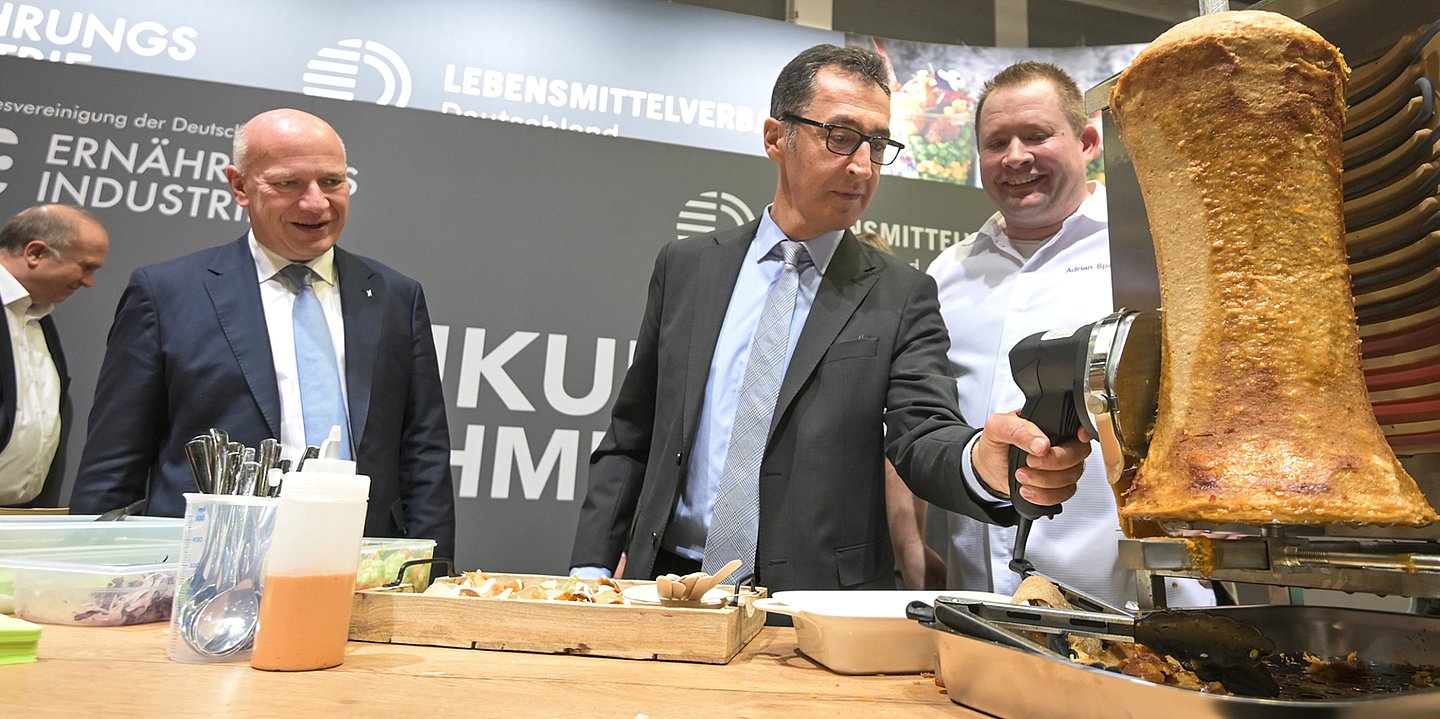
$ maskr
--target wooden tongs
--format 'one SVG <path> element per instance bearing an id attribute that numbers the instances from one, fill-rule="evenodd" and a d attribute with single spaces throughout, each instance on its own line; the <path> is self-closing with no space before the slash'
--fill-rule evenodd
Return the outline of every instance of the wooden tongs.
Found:
<path id="1" fill-rule="evenodd" d="M 700 601 L 708 591 L 717 585 L 741 566 L 741 560 L 734 559 L 719 569 L 715 575 L 702 572 L 696 572 L 681 576 L 669 573 L 655 578 L 658 598 L 663 601 Z"/>

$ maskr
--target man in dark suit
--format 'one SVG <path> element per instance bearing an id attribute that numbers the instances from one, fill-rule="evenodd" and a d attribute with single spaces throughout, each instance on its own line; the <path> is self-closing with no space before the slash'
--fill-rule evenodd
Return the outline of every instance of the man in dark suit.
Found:
<path id="1" fill-rule="evenodd" d="M 730 232 L 682 239 L 665 246 L 656 261 L 634 357 L 613 409 L 612 425 L 592 458 L 571 564 L 582 575 L 613 572 L 624 553 L 626 575 L 637 579 L 709 568 L 734 556 L 753 567 L 758 583 L 775 590 L 893 587 L 893 557 L 887 533 L 883 475 L 886 454 L 919 497 L 997 524 L 1017 519 L 1007 497 L 1007 448 L 1013 443 L 1031 454 L 1020 474 L 1023 497 L 1044 505 L 1069 498 L 1089 447 L 1077 439 L 1052 447 L 1036 427 L 1012 414 L 991 416 L 981 434 L 961 421 L 945 354 L 949 344 L 932 279 L 888 255 L 860 244 L 847 229 L 861 217 L 878 186 L 880 165 L 893 160 L 900 146 L 889 139 L 889 92 L 884 61 L 868 51 L 822 45 L 803 52 L 788 64 L 777 80 L 763 134 L 766 152 L 780 170 L 775 199 L 760 219 Z M 725 484 L 747 411 L 749 369 L 757 358 L 767 296 L 793 268 L 800 277 L 780 384 L 761 421 L 761 454 L 747 472 L 753 485 L 758 472 L 758 514 L 748 546 L 716 543 L 730 533 L 718 507 L 727 502 Z M 795 261 L 775 262 L 775 250 L 797 243 L 805 247 Z M 713 557 L 707 545 L 725 547 L 726 557 Z"/>
<path id="2" fill-rule="evenodd" d="M 330 359 L 327 369 L 346 401 L 331 393 L 334 423 L 347 429 L 345 449 L 372 482 L 365 526 L 366 535 L 436 539 L 436 556 L 454 556 L 454 504 L 445 409 L 428 312 L 420 284 L 381 264 L 336 247 L 348 211 L 349 187 L 344 146 L 335 131 L 319 117 L 286 108 L 259 114 L 237 133 L 233 163 L 226 171 L 233 194 L 249 213 L 251 232 L 237 241 L 136 271 L 121 299 L 110 334 L 71 504 L 73 511 L 105 511 L 148 496 L 147 514 L 177 516 L 184 512 L 183 492 L 197 490 L 184 448 L 185 442 L 213 427 L 226 430 L 232 439 L 253 447 L 267 437 L 278 437 L 290 455 L 319 442 L 332 423 L 312 422 L 313 405 L 297 348 L 321 344 Z M 317 332 L 305 331 L 294 311 L 311 289 L 326 319 Z M 296 265 L 305 280 L 293 279 L 286 268 Z"/>
<path id="3" fill-rule="evenodd" d="M 69 415 L 68 372 L 51 311 L 78 288 L 92 286 L 95 273 L 105 264 L 109 246 L 108 235 L 97 219 L 80 208 L 62 205 L 41 205 L 19 212 L 0 231 L 0 295 L 7 332 L 0 340 L 0 506 L 58 507 L 62 480 Z"/>

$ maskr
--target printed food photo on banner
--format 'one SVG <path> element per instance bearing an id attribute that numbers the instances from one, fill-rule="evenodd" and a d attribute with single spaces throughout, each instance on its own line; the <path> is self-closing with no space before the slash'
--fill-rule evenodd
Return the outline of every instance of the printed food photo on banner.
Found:
<path id="1" fill-rule="evenodd" d="M 892 136 L 907 147 L 895 163 L 884 168 L 884 174 L 979 187 L 976 158 L 975 109 L 986 80 L 1011 63 L 1030 60 L 1054 63 L 1072 76 L 1083 91 L 1098 84 L 1125 68 L 1144 45 L 1136 44 L 1065 48 L 1008 48 L 976 47 L 897 40 L 847 33 L 848 45 L 872 49 L 888 59 L 892 69 Z M 1104 181 L 1103 152 L 1086 170 L 1089 178 Z M 1099 128 L 1099 112 L 1091 116 L 1090 123 Z"/>

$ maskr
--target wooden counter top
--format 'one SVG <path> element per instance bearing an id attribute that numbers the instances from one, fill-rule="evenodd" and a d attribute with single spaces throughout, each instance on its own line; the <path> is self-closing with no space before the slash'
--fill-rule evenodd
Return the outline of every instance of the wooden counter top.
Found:
<path id="1" fill-rule="evenodd" d="M 726 666 L 350 642 L 343 666 L 318 672 L 275 673 L 252 670 L 247 663 L 185 664 L 171 661 L 166 654 L 168 622 L 126 627 L 96 628 L 44 625 L 37 663 L 0 667 L 0 702 L 6 717 L 105 717 L 240 716 L 246 717 L 385 716 L 407 719 L 458 712 L 458 716 L 504 719 L 532 716 L 580 719 L 585 717 L 740 718 L 938 717 L 968 719 L 985 716 L 953 704 L 930 675 L 850 676 L 835 674 L 797 653 L 794 629 L 767 627 Z"/>

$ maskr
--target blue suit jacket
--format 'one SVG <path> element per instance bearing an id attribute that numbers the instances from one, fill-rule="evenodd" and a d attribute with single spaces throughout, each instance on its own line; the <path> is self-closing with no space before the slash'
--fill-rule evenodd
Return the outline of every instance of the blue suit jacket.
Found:
<path id="1" fill-rule="evenodd" d="M 184 448 L 185 442 L 215 426 L 229 432 L 231 439 L 255 447 L 264 438 L 281 436 L 279 394 L 254 263 L 245 237 L 235 242 L 134 271 L 120 300 L 97 385 L 86 444 L 71 499 L 72 512 L 103 512 L 148 496 L 147 515 L 182 516 L 184 492 L 197 490 Z M 454 505 L 445 406 L 427 308 L 420 284 L 383 265 L 336 247 L 335 255 L 345 327 L 346 375 L 350 422 L 358 471 L 372 479 L 365 529 L 366 535 L 436 539 L 436 556 L 454 557 Z"/>
<path id="2" fill-rule="evenodd" d="M 67 441 L 71 410 L 68 393 L 70 379 L 55 323 L 51 315 L 40 319 L 40 325 L 60 381 L 60 395 L 58 399 L 61 418 L 61 432 L 56 452 L 39 495 L 16 507 L 58 507 L 65 463 Z M 7 334 L 0 335 L 0 451 L 7 446 L 13 431 L 18 397 L 13 349 Z M 0 311 L 0 329 L 7 332 L 8 318 Z"/>

